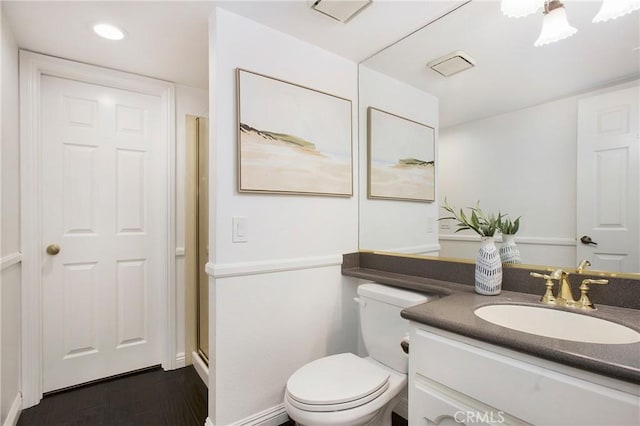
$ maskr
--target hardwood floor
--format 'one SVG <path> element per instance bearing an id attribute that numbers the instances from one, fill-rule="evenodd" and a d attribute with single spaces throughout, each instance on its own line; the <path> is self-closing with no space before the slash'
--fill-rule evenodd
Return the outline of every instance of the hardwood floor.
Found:
<path id="1" fill-rule="evenodd" d="M 159 368 L 119 378 L 92 384 L 47 396 L 36 406 L 23 411 L 17 426 L 146 426 L 203 426 L 207 416 L 207 388 L 191 366 L 166 372 Z"/>
<path id="2" fill-rule="evenodd" d="M 159 368 L 83 386 L 46 396 L 39 405 L 22 411 L 17 426 L 203 426 L 207 416 L 207 389 L 193 368 L 189 367 L 166 372 Z M 392 426 L 407 426 L 406 420 L 394 413 Z M 290 421 L 280 426 L 295 426 L 294 422 Z"/>

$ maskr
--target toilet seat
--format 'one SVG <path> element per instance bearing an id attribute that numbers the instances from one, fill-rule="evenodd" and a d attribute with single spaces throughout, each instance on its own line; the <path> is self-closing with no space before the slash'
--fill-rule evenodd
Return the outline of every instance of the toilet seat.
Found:
<path id="1" fill-rule="evenodd" d="M 388 371 L 374 364 L 351 353 L 344 353 L 319 359 L 304 366 L 294 373 L 287 382 L 287 396 L 290 403 L 301 410 L 319 412 L 344 410 L 364 405 L 380 396 L 388 389 L 390 376 Z"/>

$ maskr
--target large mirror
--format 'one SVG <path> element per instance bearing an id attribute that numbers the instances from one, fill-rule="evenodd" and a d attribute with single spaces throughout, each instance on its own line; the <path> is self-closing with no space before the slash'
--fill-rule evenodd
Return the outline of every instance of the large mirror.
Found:
<path id="1" fill-rule="evenodd" d="M 479 237 L 468 231 L 457 233 L 455 223 L 437 220 L 446 214 L 441 208 L 445 199 L 457 208 L 479 205 L 484 211 L 508 213 L 511 218 L 522 217 L 516 240 L 524 264 L 573 267 L 583 258 L 591 261 L 594 269 L 640 274 L 640 194 L 638 116 L 638 80 L 640 76 L 640 15 L 637 11 L 606 22 L 592 23 L 602 1 L 568 1 L 564 4 L 569 23 L 578 30 L 575 35 L 545 46 L 533 46 L 542 28 L 543 11 L 519 19 L 509 18 L 501 13 L 499 1 L 458 2 L 459 7 L 402 39 L 360 64 L 360 249 L 472 259 L 477 254 Z M 367 198 L 367 107 L 375 107 L 436 129 L 436 201 L 430 203 Z M 445 77 L 429 68 L 427 64 L 455 51 L 460 57 L 454 65 L 473 63 L 470 69 Z M 584 244 L 579 239 L 586 235 L 596 244 Z"/>

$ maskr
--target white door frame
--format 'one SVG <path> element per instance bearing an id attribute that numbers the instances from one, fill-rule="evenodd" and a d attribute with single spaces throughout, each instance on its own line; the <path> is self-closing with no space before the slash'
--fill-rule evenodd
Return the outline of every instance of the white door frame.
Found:
<path id="1" fill-rule="evenodd" d="M 23 409 L 39 404 L 43 394 L 42 347 L 42 283 L 41 266 L 44 247 L 41 238 L 41 227 L 43 215 L 41 198 L 41 76 L 47 75 L 157 96 L 161 98 L 161 135 L 166 145 L 168 161 L 167 170 L 168 205 L 163 213 L 166 226 L 164 239 L 166 243 L 160 265 L 166 265 L 162 274 L 160 310 L 161 336 L 161 362 L 164 369 L 175 369 L 176 337 L 175 229 L 175 88 L 173 83 L 25 51 L 20 51 L 20 145 L 22 276 L 21 373 Z"/>

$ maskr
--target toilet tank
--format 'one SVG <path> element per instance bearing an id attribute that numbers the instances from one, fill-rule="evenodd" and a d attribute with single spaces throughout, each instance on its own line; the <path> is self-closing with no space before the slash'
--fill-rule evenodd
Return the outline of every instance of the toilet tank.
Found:
<path id="1" fill-rule="evenodd" d="M 401 347 L 401 341 L 409 332 L 409 322 L 401 317 L 400 313 L 403 309 L 433 300 L 439 296 L 422 294 L 374 283 L 367 283 L 359 286 L 357 291 L 360 308 L 360 321 L 363 340 L 370 357 L 383 364 L 399 372 L 406 374 L 408 370 L 408 355 L 404 353 Z"/>

